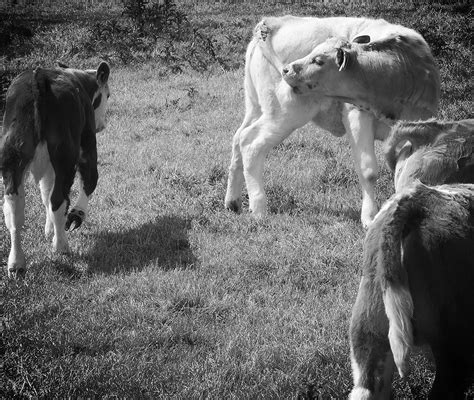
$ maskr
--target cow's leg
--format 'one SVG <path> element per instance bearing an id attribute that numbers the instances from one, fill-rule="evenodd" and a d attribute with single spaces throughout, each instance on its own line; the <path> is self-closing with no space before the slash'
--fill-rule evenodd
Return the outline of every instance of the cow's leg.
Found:
<path id="1" fill-rule="evenodd" d="M 9 231 L 11 240 L 11 246 L 7 265 L 9 277 L 18 277 L 24 274 L 26 270 L 26 262 L 24 253 L 21 244 L 21 231 L 23 227 L 25 219 L 24 211 L 25 205 L 24 177 L 21 177 L 21 182 L 17 188 L 16 193 L 5 191 L 3 209 L 6 226 Z M 4 175 L 4 181 L 6 179 Z"/>
<path id="2" fill-rule="evenodd" d="M 88 211 L 88 204 L 95 189 L 98 181 L 97 160 L 97 154 L 94 140 L 94 146 L 82 152 L 80 160 L 78 164 L 78 170 L 80 179 L 79 186 L 79 195 L 74 205 L 68 214 L 66 225 L 66 230 L 73 230 L 78 228 L 86 218 Z"/>
<path id="3" fill-rule="evenodd" d="M 54 252 L 69 253 L 70 251 L 66 235 L 65 227 L 66 223 L 66 215 L 68 202 L 63 193 L 62 188 L 62 178 L 60 173 L 58 178 L 57 174 L 50 200 L 50 213 L 54 232 L 52 244 Z"/>
<path id="4" fill-rule="evenodd" d="M 395 366 L 388 339 L 388 322 L 384 313 L 381 297 L 373 295 L 374 287 L 370 279 L 363 277 L 361 282 L 357 299 L 354 306 L 351 320 L 350 333 L 351 363 L 354 383 L 354 387 L 349 396 L 349 400 L 389 399 L 391 395 L 391 383 Z M 375 301 L 380 304 L 370 304 Z M 367 309 L 370 308 L 370 315 Z"/>
<path id="5" fill-rule="evenodd" d="M 296 127 L 286 123 L 285 120 L 291 121 L 291 118 L 284 115 L 277 119 L 273 119 L 263 115 L 256 121 L 242 131 L 240 137 L 240 147 L 242 155 L 243 170 L 249 198 L 249 208 L 257 218 L 265 215 L 267 208 L 263 180 L 264 162 L 267 154 L 273 147 L 289 136 L 294 129 L 305 124 L 312 118 L 309 114 L 305 119 L 300 119 L 300 124 Z"/>
<path id="6" fill-rule="evenodd" d="M 43 175 L 39 180 L 39 185 L 41 193 L 42 201 L 46 211 L 46 218 L 44 230 L 45 236 L 48 237 L 53 233 L 53 223 L 52 219 L 50 199 L 52 192 L 54 184 L 55 176 L 54 171 L 51 164 L 46 170 Z"/>
<path id="7" fill-rule="evenodd" d="M 242 187 L 244 183 L 244 178 L 242 156 L 240 145 L 241 132 L 245 129 L 258 118 L 259 114 L 255 108 L 255 111 L 251 105 L 251 110 L 247 112 L 241 125 L 234 135 L 232 145 L 232 156 L 229 171 L 225 201 L 225 208 L 235 212 L 240 213 L 242 209 L 242 201 L 241 197 Z"/>
<path id="8" fill-rule="evenodd" d="M 35 182 L 39 185 L 41 194 L 42 202 L 45 208 L 46 214 L 46 219 L 44 229 L 45 236 L 48 237 L 53 233 L 53 227 L 51 211 L 50 199 L 55 180 L 55 173 L 50 158 L 46 143 L 41 143 L 36 147 L 33 160 L 31 164 L 31 172 L 34 178 Z"/>
<path id="9" fill-rule="evenodd" d="M 53 166 L 55 174 L 54 186 L 50 196 L 51 216 L 54 232 L 52 244 L 53 246 L 53 251 L 63 253 L 69 253 L 70 249 L 68 244 L 65 227 L 66 225 L 66 216 L 69 200 L 69 194 L 75 175 L 75 162 L 70 154 L 63 150 L 56 153 L 50 153 L 51 157 L 51 162 Z"/>
<path id="10" fill-rule="evenodd" d="M 378 210 L 378 207 L 375 198 L 375 185 L 378 174 L 378 167 L 374 147 L 375 134 L 374 131 L 374 121 L 372 116 L 366 112 L 364 112 L 350 106 L 345 106 L 343 113 L 343 120 L 351 147 L 355 165 L 359 180 L 362 192 L 362 200 L 361 219 L 362 225 L 366 228 L 369 226 Z"/>

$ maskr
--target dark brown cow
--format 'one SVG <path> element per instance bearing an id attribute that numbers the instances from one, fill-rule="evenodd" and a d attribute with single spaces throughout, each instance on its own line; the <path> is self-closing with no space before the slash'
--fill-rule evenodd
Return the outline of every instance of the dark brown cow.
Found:
<path id="1" fill-rule="evenodd" d="M 11 248 L 8 260 L 8 276 L 22 274 L 26 269 L 25 256 L 21 246 L 21 231 L 24 221 L 25 192 L 24 183 L 26 173 L 29 169 L 41 190 L 42 200 L 46 210 L 45 236 L 53 234 L 53 251 L 70 252 L 65 229 L 78 227 L 86 217 L 88 201 L 96 186 L 98 177 L 97 166 L 96 132 L 105 128 L 105 113 L 109 96 L 108 79 L 110 71 L 108 64 L 103 61 L 96 70 L 81 70 L 66 68 L 49 69 L 37 68 L 33 71 L 26 71 L 14 79 L 7 92 L 6 106 L 3 124 L 3 132 L 0 143 L 0 168 L 5 189 L 3 210 L 6 224 L 11 236 Z M 77 170 L 81 181 L 79 198 L 68 214 L 69 194 Z"/>
<path id="2" fill-rule="evenodd" d="M 427 344 L 431 347 L 436 364 L 436 376 L 429 399 L 462 399 L 465 391 L 472 381 L 474 372 L 474 293 L 474 184 L 460 184 L 429 187 L 419 183 L 402 190 L 387 201 L 375 218 L 367 233 L 364 246 L 363 275 L 353 310 L 350 329 L 351 355 L 354 385 L 349 399 L 384 399 L 390 397 L 392 376 L 395 363 L 402 378 L 407 374 L 407 359 L 410 348 L 415 345 Z"/>

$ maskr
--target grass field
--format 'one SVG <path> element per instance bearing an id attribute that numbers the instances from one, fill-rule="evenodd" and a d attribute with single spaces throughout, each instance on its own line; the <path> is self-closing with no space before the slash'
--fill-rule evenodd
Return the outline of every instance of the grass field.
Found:
<path id="1" fill-rule="evenodd" d="M 242 43 L 232 38 L 234 55 L 217 43 L 223 57 L 236 58 L 237 65 L 221 62 L 204 72 L 185 65 L 180 73 L 169 72 L 163 59 L 129 63 L 112 58 L 111 95 L 107 129 L 98 134 L 99 184 L 91 204 L 89 221 L 69 236 L 73 254 L 64 257 L 53 254 L 43 236 L 44 213 L 38 190 L 29 180 L 27 187 L 27 209 L 24 246 L 29 270 L 24 281 L 11 281 L 5 275 L 10 240 L 4 224 L 0 230 L 1 341 L 2 355 L 0 394 L 1 398 L 111 398 L 230 399 L 345 398 L 351 388 L 348 336 L 348 324 L 359 281 L 364 231 L 359 223 L 360 193 L 346 138 L 336 138 L 310 125 L 300 129 L 270 153 L 266 166 L 265 179 L 271 214 L 257 222 L 247 213 L 238 216 L 223 209 L 231 140 L 243 117 L 242 60 L 246 41 L 260 15 L 273 13 L 271 3 L 257 9 L 249 3 L 238 5 L 197 6 L 186 9 L 191 20 L 225 35 L 229 25 L 236 28 Z M 462 49 L 450 65 L 444 52 L 438 58 L 445 80 L 440 116 L 447 118 L 472 117 L 471 100 L 461 77 L 466 73 L 462 64 L 470 49 L 461 46 L 464 39 L 449 38 L 449 43 L 439 51 Z M 412 359 L 412 374 L 406 383 L 395 379 L 396 398 L 425 398 L 433 377 L 433 366 L 418 353 Z M 24 54 L 5 57 L 7 67 L 13 69 L 35 63 L 42 58 L 40 49 Z M 377 150 L 382 168 L 377 188 L 380 203 L 392 193 L 392 178 Z M 100 57 L 78 53 L 70 58 L 76 64 L 95 66 Z M 63 38 L 76 27 L 63 22 L 45 28 Z M 303 14 L 309 9 L 281 5 L 273 14 Z M 437 15 L 424 16 L 429 22 Z"/>

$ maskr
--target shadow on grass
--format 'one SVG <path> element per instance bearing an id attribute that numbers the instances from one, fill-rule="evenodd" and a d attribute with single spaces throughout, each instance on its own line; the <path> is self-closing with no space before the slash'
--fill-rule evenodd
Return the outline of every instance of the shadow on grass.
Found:
<path id="1" fill-rule="evenodd" d="M 190 227 L 190 220 L 175 216 L 159 217 L 136 228 L 117 232 L 101 232 L 93 237 L 93 248 L 84 256 L 84 260 L 88 263 L 88 273 L 115 273 L 141 270 L 151 263 L 155 264 L 159 269 L 166 270 L 174 268 L 192 268 L 196 261 L 188 240 L 188 231 Z"/>

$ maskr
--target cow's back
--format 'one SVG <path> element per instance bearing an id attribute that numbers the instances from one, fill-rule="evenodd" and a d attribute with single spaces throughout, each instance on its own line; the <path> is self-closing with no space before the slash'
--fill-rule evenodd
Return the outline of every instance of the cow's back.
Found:
<path id="1" fill-rule="evenodd" d="M 282 64 L 286 64 L 307 55 L 319 44 L 328 38 L 334 36 L 338 36 L 350 39 L 359 30 L 366 26 L 369 20 L 362 18 L 354 18 L 338 17 L 326 18 L 304 17 L 285 16 L 283 17 L 268 17 L 263 19 L 256 27 L 257 32 L 260 24 L 265 23 L 270 31 L 268 39 L 271 46 Z M 260 39 L 257 33 L 253 40 L 259 41 Z"/>
<path id="2" fill-rule="evenodd" d="M 303 57 L 310 53 L 315 47 L 331 37 L 336 37 L 351 41 L 358 36 L 369 35 L 372 42 L 391 35 L 413 35 L 424 41 L 421 35 L 411 29 L 398 25 L 390 23 L 382 19 L 359 18 L 353 17 L 333 17 L 325 18 L 284 16 L 282 17 L 266 17 L 256 25 L 254 40 L 263 44 L 258 31 L 263 23 L 269 31 L 267 44 L 271 46 L 282 63 L 286 64 Z"/>

